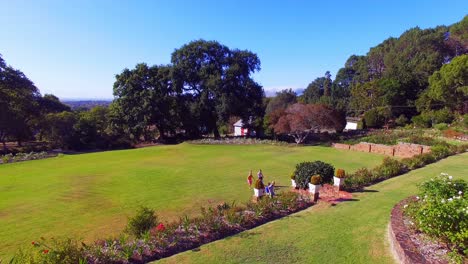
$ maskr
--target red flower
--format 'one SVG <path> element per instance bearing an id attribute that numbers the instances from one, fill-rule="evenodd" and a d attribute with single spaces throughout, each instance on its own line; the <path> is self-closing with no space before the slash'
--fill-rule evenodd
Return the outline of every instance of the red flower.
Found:
<path id="1" fill-rule="evenodd" d="M 50 251 L 48 249 L 44 249 L 43 252 L 45 254 L 46 254 Z"/>
<path id="2" fill-rule="evenodd" d="M 157 227 L 155 228 L 159 231 L 164 231 L 165 229 L 165 227 L 163 223 L 159 223 Z"/>
<path id="3" fill-rule="evenodd" d="M 32 241 L 31 244 L 34 245 L 36 244 L 35 241 Z"/>

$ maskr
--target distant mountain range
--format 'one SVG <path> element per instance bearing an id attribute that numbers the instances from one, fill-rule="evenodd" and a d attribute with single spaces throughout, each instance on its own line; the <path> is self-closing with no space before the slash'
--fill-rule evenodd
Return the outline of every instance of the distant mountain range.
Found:
<path id="1" fill-rule="evenodd" d="M 265 93 L 266 97 L 272 97 L 276 96 L 276 92 L 280 92 L 278 91 L 265 90 Z M 296 92 L 297 96 L 298 96 L 302 95 L 305 89 L 306 88 L 295 88 L 297 89 L 292 89 Z"/>
<path id="2" fill-rule="evenodd" d="M 97 106 L 109 106 L 112 101 L 112 99 L 63 99 L 62 102 L 72 108 L 72 110 L 80 109 L 90 109 Z"/>
<path id="3" fill-rule="evenodd" d="M 109 106 L 112 101 L 112 99 L 60 99 L 62 100 L 60 101 L 69 106 L 74 110 L 79 109 L 90 109 L 97 106 Z M 266 97 L 272 97 L 276 96 L 277 91 L 265 90 L 265 93 Z M 297 89 L 293 89 L 296 93 L 298 96 L 302 95 L 305 89 L 303 88 L 295 88 Z"/>

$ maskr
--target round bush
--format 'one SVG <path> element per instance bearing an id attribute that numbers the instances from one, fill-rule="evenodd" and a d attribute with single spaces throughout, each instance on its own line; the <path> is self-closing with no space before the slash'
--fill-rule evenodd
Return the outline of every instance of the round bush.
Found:
<path id="1" fill-rule="evenodd" d="M 334 168 L 331 164 L 325 163 L 321 161 L 315 161 L 313 162 L 303 162 L 296 165 L 296 169 L 294 173 L 295 175 L 296 183 L 298 187 L 306 189 L 307 188 L 312 176 L 317 174 L 321 176 L 323 183 L 331 183 L 333 179 L 334 172 Z"/>

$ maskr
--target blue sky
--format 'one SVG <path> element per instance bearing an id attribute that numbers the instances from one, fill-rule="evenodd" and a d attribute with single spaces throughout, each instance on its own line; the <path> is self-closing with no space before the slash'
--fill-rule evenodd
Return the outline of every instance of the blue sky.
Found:
<path id="1" fill-rule="evenodd" d="M 216 40 L 231 48 L 248 49 L 258 54 L 262 63 L 262 70 L 253 76 L 267 91 L 273 91 L 285 88 L 304 88 L 312 80 L 330 70 L 333 76 L 351 54 L 364 54 L 373 46 L 391 36 L 397 37 L 407 29 L 417 26 L 425 28 L 443 24 L 448 25 L 461 20 L 468 11 L 468 1 L 402 1 L 254 1 L 188 1 L 76 0 L 44 1 L 0 0 L 0 52 L 9 64 L 22 70 L 38 87 L 42 93 L 52 93 L 62 98 L 112 98 L 112 88 L 115 76 L 125 68 L 131 68 L 141 61 L 150 64 L 167 64 L 174 49 L 194 39 Z"/>

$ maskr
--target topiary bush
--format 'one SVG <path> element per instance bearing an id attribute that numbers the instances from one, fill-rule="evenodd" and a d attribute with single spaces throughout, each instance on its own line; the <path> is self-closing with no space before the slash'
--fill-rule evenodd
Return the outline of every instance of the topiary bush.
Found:
<path id="1" fill-rule="evenodd" d="M 127 226 L 126 230 L 129 234 L 133 235 L 138 238 L 142 237 L 146 233 L 158 224 L 158 219 L 156 215 L 154 210 L 147 207 L 140 207 L 134 217 L 130 218 Z"/>
<path id="2" fill-rule="evenodd" d="M 299 187 L 305 189 L 307 188 L 309 183 L 312 176 L 317 174 L 321 176 L 323 183 L 331 183 L 333 179 L 334 172 L 334 168 L 331 164 L 325 163 L 321 161 L 316 161 L 312 162 L 303 162 L 296 165 L 295 173 L 296 185 Z"/>
<path id="3" fill-rule="evenodd" d="M 321 176 L 319 175 L 313 175 L 311 178 L 310 183 L 313 185 L 317 185 L 321 184 L 322 180 Z"/>
<path id="4" fill-rule="evenodd" d="M 336 177 L 339 178 L 345 178 L 346 176 L 345 171 L 342 169 L 337 169 L 336 173 Z"/>

